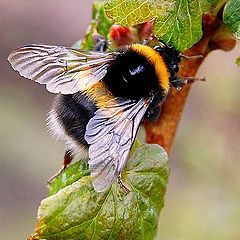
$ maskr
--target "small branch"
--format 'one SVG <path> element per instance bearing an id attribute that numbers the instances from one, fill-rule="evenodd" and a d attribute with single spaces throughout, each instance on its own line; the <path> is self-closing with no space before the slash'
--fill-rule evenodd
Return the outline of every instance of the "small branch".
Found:
<path id="1" fill-rule="evenodd" d="M 181 91 L 177 91 L 172 89 L 162 106 L 162 110 L 160 118 L 155 122 L 146 121 L 145 126 L 147 134 L 146 142 L 150 143 L 155 143 L 160 145 L 170 154 L 175 135 L 187 98 L 189 92 L 191 88 L 191 85 L 185 85 Z M 209 14 L 204 16 L 203 21 L 204 31 L 202 39 L 195 45 L 190 49 L 183 54 L 190 56 L 203 55 L 203 58 L 198 58 L 190 60 L 183 59 L 180 65 L 179 75 L 183 77 L 188 77 L 195 76 L 197 71 L 204 59 L 210 51 L 217 49 L 221 49 L 227 51 L 231 50 L 235 45 L 235 40 L 231 38 L 227 37 L 223 38 L 223 34 L 221 35 L 222 24 L 219 18 Z"/>

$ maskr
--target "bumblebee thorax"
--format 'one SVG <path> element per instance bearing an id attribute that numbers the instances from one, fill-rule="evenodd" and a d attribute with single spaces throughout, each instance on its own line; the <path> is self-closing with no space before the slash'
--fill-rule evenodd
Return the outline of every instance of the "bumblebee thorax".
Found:
<path id="1" fill-rule="evenodd" d="M 168 80 L 169 76 L 168 72 L 164 70 L 162 75 L 161 75 L 163 79 L 167 78 L 165 84 L 159 84 L 159 72 L 156 71 L 156 64 L 159 63 L 158 53 L 150 47 L 138 44 L 131 45 L 126 51 L 120 54 L 117 57 L 114 63 L 108 68 L 107 73 L 104 79 L 105 84 L 111 93 L 116 97 L 125 97 L 131 99 L 139 99 L 144 97 L 148 97 L 150 92 L 157 92 L 164 95 L 167 92 L 169 84 Z M 152 56 L 153 53 L 156 56 Z"/>

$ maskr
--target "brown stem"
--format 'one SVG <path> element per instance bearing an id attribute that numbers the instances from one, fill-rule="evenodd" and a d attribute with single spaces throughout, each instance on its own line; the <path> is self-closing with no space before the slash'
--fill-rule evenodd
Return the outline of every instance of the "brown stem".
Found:
<path id="1" fill-rule="evenodd" d="M 147 139 L 145 140 L 149 143 L 155 143 L 161 145 L 169 154 L 171 150 L 174 138 L 188 94 L 191 88 L 191 85 L 187 85 L 179 92 L 173 89 L 172 89 L 162 107 L 161 115 L 157 122 L 151 123 L 153 122 L 147 121 L 145 122 L 145 126 L 147 134 Z M 180 65 L 179 75 L 183 77 L 187 77 L 195 75 L 199 67 L 208 53 L 214 49 L 231 50 L 235 44 L 235 40 L 226 36 L 225 34 L 220 34 L 223 32 L 222 24 L 218 17 L 209 14 L 204 16 L 203 21 L 203 36 L 201 40 L 184 54 L 191 56 L 199 55 L 203 55 L 203 58 L 199 58 L 190 60 L 183 60 Z"/>

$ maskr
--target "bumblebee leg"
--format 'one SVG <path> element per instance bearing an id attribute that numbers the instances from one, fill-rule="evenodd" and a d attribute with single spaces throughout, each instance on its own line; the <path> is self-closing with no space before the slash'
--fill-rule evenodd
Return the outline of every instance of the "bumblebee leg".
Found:
<path id="1" fill-rule="evenodd" d="M 107 50 L 108 45 L 108 41 L 104 38 L 102 36 L 98 35 L 99 36 L 94 36 L 94 40 L 95 44 L 94 45 L 94 49 L 92 50 L 103 52 Z"/>
<path id="2" fill-rule="evenodd" d="M 71 155 L 69 150 L 66 150 L 64 157 L 64 159 L 63 164 L 61 168 L 58 172 L 48 179 L 48 181 L 47 181 L 49 184 L 64 171 L 71 162 L 73 158 Z"/>
<path id="3" fill-rule="evenodd" d="M 108 40 L 106 39 L 97 32 L 97 29 L 95 29 L 93 35 L 92 35 L 94 43 L 94 47 L 93 50 L 103 52 L 107 50 L 108 44 Z"/>
<path id="4" fill-rule="evenodd" d="M 117 181 L 120 186 L 126 194 L 127 195 L 131 190 L 124 185 L 122 181 L 120 174 L 117 179 Z"/>
<path id="5" fill-rule="evenodd" d="M 181 90 L 184 85 L 191 84 L 197 81 L 206 81 L 206 79 L 205 78 L 189 77 L 183 77 L 181 78 L 172 80 L 171 82 L 173 86 L 174 87 L 175 87 L 177 91 Z"/>
<path id="6" fill-rule="evenodd" d="M 201 78 L 193 77 L 185 77 L 181 78 L 181 79 L 184 85 L 185 84 L 186 85 L 187 84 L 191 84 L 197 81 L 206 81 L 206 78 L 205 77 Z"/>
<path id="7" fill-rule="evenodd" d="M 204 57 L 203 55 L 200 55 L 188 56 L 181 53 L 180 52 L 180 57 L 181 57 L 187 60 L 200 59 Z"/>

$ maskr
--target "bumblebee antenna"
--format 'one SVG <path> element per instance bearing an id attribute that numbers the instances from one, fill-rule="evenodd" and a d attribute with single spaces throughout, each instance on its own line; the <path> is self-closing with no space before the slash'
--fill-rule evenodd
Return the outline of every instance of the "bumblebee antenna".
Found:
<path id="1" fill-rule="evenodd" d="M 180 54 L 179 56 L 187 60 L 199 59 L 205 57 L 202 55 L 200 55 L 188 56 L 181 53 Z"/>
<path id="2" fill-rule="evenodd" d="M 205 83 L 206 79 L 205 77 L 201 78 L 193 77 L 184 77 L 180 79 L 182 80 L 182 82 L 186 85 L 187 84 L 191 84 L 197 81 L 204 81 Z"/>

